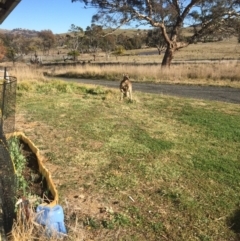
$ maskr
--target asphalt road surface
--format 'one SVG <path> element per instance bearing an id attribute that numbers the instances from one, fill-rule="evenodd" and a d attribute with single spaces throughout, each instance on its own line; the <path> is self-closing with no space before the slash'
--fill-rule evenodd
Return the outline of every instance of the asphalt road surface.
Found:
<path id="1" fill-rule="evenodd" d="M 189 98 L 193 98 L 206 100 L 210 100 L 226 102 L 231 103 L 240 104 L 240 88 L 223 87 L 203 86 L 181 85 L 164 84 L 144 83 L 133 83 L 133 92 L 137 91 L 149 93 L 159 94 L 175 96 Z M 115 81 L 96 80 L 86 79 L 68 79 L 64 78 L 65 81 L 71 81 L 88 84 L 99 85 L 111 88 L 119 88 L 119 83 L 121 82 Z"/>

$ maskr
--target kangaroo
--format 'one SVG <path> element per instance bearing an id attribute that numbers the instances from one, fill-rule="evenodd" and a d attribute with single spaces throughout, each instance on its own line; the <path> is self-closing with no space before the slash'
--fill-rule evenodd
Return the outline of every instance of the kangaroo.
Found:
<path id="1" fill-rule="evenodd" d="M 123 79 L 120 83 L 120 87 L 121 95 L 120 100 L 124 99 L 123 98 L 123 97 L 127 97 L 131 99 L 129 100 L 132 100 L 132 84 L 130 80 L 128 75 L 123 74 Z"/>

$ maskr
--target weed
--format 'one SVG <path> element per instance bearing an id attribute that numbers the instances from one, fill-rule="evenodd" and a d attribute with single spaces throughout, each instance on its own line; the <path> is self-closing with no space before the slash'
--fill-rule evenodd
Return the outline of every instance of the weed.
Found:
<path id="1" fill-rule="evenodd" d="M 95 87 L 97 88 L 91 88 L 86 91 L 88 94 L 97 95 L 101 94 L 105 94 L 106 92 L 107 91 L 99 86 Z"/>
<path id="2" fill-rule="evenodd" d="M 113 229 L 117 227 L 127 226 L 131 223 L 130 222 L 129 218 L 125 215 L 118 213 L 112 213 L 110 216 L 110 218 L 105 220 L 102 220 L 102 224 L 104 228 L 111 229 Z"/>
<path id="3" fill-rule="evenodd" d="M 29 82 L 22 82 L 21 85 L 18 85 L 18 90 L 26 91 L 27 92 L 33 90 L 33 85 Z"/>
<path id="4" fill-rule="evenodd" d="M 83 223 L 84 225 L 90 227 L 94 229 L 98 229 L 100 226 L 99 222 L 93 218 L 89 217 L 87 217 L 85 221 Z"/>
<path id="5" fill-rule="evenodd" d="M 9 149 L 11 158 L 14 164 L 17 178 L 17 189 L 23 191 L 24 195 L 26 195 L 26 190 L 28 186 L 28 184 L 23 175 L 23 171 L 26 165 L 26 160 L 24 156 L 21 153 L 20 145 L 19 140 L 17 137 L 13 137 L 8 140 Z"/>

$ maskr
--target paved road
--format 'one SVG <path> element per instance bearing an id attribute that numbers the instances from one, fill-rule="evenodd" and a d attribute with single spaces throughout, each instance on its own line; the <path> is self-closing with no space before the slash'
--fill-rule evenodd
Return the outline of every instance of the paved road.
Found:
<path id="1" fill-rule="evenodd" d="M 163 94 L 182 97 L 193 98 L 219 101 L 240 104 L 240 89 L 228 87 L 222 87 L 204 86 L 178 85 L 165 84 L 143 83 L 133 83 L 133 91 L 139 91 L 148 93 Z M 64 80 L 77 82 L 82 83 L 90 84 L 99 85 L 112 88 L 119 88 L 119 82 L 115 81 L 94 80 L 86 79 L 64 79 Z"/>

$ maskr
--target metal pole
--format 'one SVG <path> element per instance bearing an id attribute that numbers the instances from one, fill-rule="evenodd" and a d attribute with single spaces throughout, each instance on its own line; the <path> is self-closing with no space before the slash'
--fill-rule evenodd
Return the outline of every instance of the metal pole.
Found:
<path id="1" fill-rule="evenodd" d="M 5 80 L 3 83 L 2 98 L 1 114 L 1 130 L 0 130 L 2 133 L 1 134 L 3 135 L 3 120 L 4 112 L 5 100 L 5 96 L 6 84 L 7 84 Z"/>
<path id="2" fill-rule="evenodd" d="M 6 76 L 7 69 L 8 68 L 4 67 L 4 80 L 6 80 L 7 74 Z"/>

